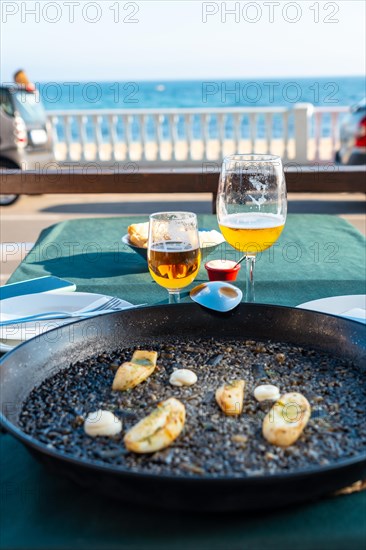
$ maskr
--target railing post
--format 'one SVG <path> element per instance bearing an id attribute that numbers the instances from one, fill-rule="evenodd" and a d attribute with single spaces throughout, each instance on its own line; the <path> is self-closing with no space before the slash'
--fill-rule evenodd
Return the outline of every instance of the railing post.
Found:
<path id="1" fill-rule="evenodd" d="M 52 114 L 48 115 L 48 122 L 51 126 L 52 132 L 52 139 L 53 153 L 56 159 L 57 157 L 57 150 L 56 146 L 59 142 L 58 134 L 57 130 L 57 126 L 59 123 L 59 117 L 57 116 L 52 116 L 50 115 Z"/>
<path id="2" fill-rule="evenodd" d="M 192 149 L 193 145 L 192 143 L 193 139 L 193 116 L 189 114 L 184 117 L 185 125 L 185 134 L 187 146 L 187 157 L 188 161 L 193 159 L 192 153 L 193 153 Z"/>
<path id="3" fill-rule="evenodd" d="M 164 136 L 163 131 L 164 118 L 163 115 L 157 114 L 159 115 L 154 115 L 155 123 L 155 132 L 157 147 L 157 157 L 156 157 L 159 161 L 163 160 L 162 153 L 163 140 Z M 170 133 L 170 128 L 168 128 L 169 134 L 169 140 L 171 144 Z"/>
<path id="4" fill-rule="evenodd" d="M 65 118 L 65 128 L 64 126 L 65 134 L 65 140 L 67 149 L 66 156 L 66 160 L 71 162 L 72 158 L 72 145 L 73 141 L 72 132 L 72 123 L 73 119 L 72 115 L 67 115 Z"/>
<path id="5" fill-rule="evenodd" d="M 79 135 L 81 151 L 80 152 L 80 160 L 82 161 L 86 161 L 86 150 L 87 138 L 86 129 L 87 119 L 88 118 L 83 115 L 78 115 L 77 119 L 79 128 Z"/>
<path id="6" fill-rule="evenodd" d="M 267 113 L 265 116 L 265 121 L 266 141 L 266 153 L 269 154 L 271 153 L 272 139 L 272 137 L 273 115 L 271 113 Z"/>
<path id="7" fill-rule="evenodd" d="M 241 137 L 241 127 L 242 115 L 239 113 L 235 113 L 233 116 L 233 122 L 234 144 L 234 149 L 235 153 L 239 152 L 240 143 Z"/>
<path id="8" fill-rule="evenodd" d="M 146 161 L 147 160 L 146 151 L 146 145 L 148 140 L 147 131 L 147 123 L 148 123 L 146 115 L 142 114 L 143 115 L 138 117 L 139 123 L 140 139 L 141 149 L 142 147 L 141 154 L 141 159 Z"/>
<path id="9" fill-rule="evenodd" d="M 282 115 L 283 129 L 283 158 L 286 160 L 290 159 L 289 158 L 289 112 L 288 110 Z"/>
<path id="10" fill-rule="evenodd" d="M 175 123 L 175 116 L 171 114 L 170 113 L 167 117 L 168 131 L 168 136 L 169 142 L 171 146 L 171 155 L 169 160 L 175 160 L 175 131 L 174 127 Z M 161 124 L 163 124 L 163 115 L 160 115 L 161 119 Z M 161 155 L 160 158 L 161 160 Z"/>
<path id="11" fill-rule="evenodd" d="M 299 103 L 294 106 L 294 110 L 295 154 L 295 161 L 299 163 L 308 161 L 308 142 L 310 135 L 310 123 L 313 112 L 313 105 L 309 103 Z"/>
<path id="12" fill-rule="evenodd" d="M 205 114 L 201 115 L 202 132 L 203 150 L 203 157 L 202 159 L 203 161 L 208 159 L 208 151 L 209 131 L 208 125 L 209 121 L 209 115 Z"/>
<path id="13" fill-rule="evenodd" d="M 117 129 L 117 116 L 112 114 L 108 116 L 109 133 L 109 137 L 111 148 L 111 159 L 116 161 L 117 160 L 116 149 L 118 140 Z"/>
<path id="14" fill-rule="evenodd" d="M 249 114 L 250 132 L 250 139 L 251 145 L 250 144 L 251 151 L 250 149 L 251 154 L 256 152 L 256 148 L 257 128 L 257 116 L 254 112 Z"/>
<path id="15" fill-rule="evenodd" d="M 331 140 L 332 145 L 331 160 L 335 159 L 335 155 L 337 147 L 337 138 L 339 134 L 339 127 L 338 129 L 339 121 L 339 117 L 340 113 L 336 112 L 332 112 L 334 113 L 331 113 L 331 136 L 332 142 Z"/>
<path id="16" fill-rule="evenodd" d="M 218 157 L 214 160 L 221 160 L 224 156 L 224 152 L 225 130 L 225 115 L 220 112 L 217 116 L 218 132 L 219 148 L 218 153 Z"/>
<path id="17" fill-rule="evenodd" d="M 102 121 L 102 117 L 99 115 L 94 115 L 93 118 L 94 127 L 94 131 L 96 147 L 96 160 L 101 162 L 102 158 L 102 147 L 103 139 L 101 127 Z"/>
<path id="18" fill-rule="evenodd" d="M 320 159 L 320 150 L 322 135 L 322 130 L 323 112 L 319 111 L 316 111 L 314 115 L 314 129 L 315 151 L 315 159 L 316 161 Z"/>
<path id="19" fill-rule="evenodd" d="M 123 123 L 124 137 L 126 148 L 126 160 L 131 160 L 131 147 L 132 139 L 130 129 L 131 121 L 132 117 L 128 114 L 127 114 L 123 116 Z"/>

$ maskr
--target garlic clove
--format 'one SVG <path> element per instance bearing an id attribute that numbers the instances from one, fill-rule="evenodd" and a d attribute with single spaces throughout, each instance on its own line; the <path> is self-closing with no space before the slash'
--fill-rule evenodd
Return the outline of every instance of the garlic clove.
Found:
<path id="1" fill-rule="evenodd" d="M 173 372 L 170 377 L 169 381 L 171 385 L 180 387 L 183 386 L 191 386 L 197 382 L 197 376 L 194 372 L 189 369 L 178 369 Z"/>
<path id="2" fill-rule="evenodd" d="M 99 410 L 95 412 L 89 413 L 84 423 L 84 430 L 86 434 L 92 437 L 101 436 L 114 436 L 121 432 L 122 428 L 122 423 L 112 412 L 104 410 Z"/>
<path id="3" fill-rule="evenodd" d="M 280 396 L 280 392 L 278 387 L 274 385 L 268 384 L 263 384 L 265 385 L 260 385 L 255 388 L 254 391 L 254 396 L 257 401 L 261 402 L 267 400 L 274 401 L 278 400 Z"/>

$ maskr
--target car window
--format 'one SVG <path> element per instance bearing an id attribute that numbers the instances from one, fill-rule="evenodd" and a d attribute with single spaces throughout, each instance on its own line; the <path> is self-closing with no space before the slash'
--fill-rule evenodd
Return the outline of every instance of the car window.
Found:
<path id="1" fill-rule="evenodd" d="M 36 123 L 45 124 L 46 122 L 46 113 L 44 108 L 40 100 L 38 93 L 30 92 L 23 90 L 18 90 L 13 94 L 13 98 L 16 110 L 18 111 L 20 116 L 22 117 L 26 124 L 32 124 Z"/>
<path id="2" fill-rule="evenodd" d="M 10 116 L 14 116 L 14 110 L 13 105 L 11 101 L 10 95 L 8 91 L 4 89 L 0 89 L 0 107 L 6 114 Z"/>

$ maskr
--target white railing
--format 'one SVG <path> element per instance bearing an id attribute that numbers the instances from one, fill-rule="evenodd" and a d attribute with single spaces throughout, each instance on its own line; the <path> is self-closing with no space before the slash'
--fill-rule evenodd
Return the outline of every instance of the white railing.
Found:
<path id="1" fill-rule="evenodd" d="M 279 154 L 286 160 L 305 162 L 313 160 L 332 160 L 338 145 L 338 129 L 340 117 L 348 107 L 329 108 L 315 108 L 310 104 L 298 104 L 290 109 L 284 107 L 201 109 L 174 109 L 55 111 L 47 113 L 53 130 L 56 159 L 60 162 L 113 164 L 117 162 L 137 162 L 145 164 L 192 165 L 206 161 L 220 161 L 223 156 L 237 152 L 251 152 Z"/>
<path id="2" fill-rule="evenodd" d="M 339 139 L 339 129 L 340 123 L 345 114 L 350 111 L 348 106 L 340 106 L 338 107 L 318 107 L 314 109 L 312 124 L 313 125 L 310 131 L 313 138 L 313 150 L 307 153 L 315 160 L 334 160 L 335 156 L 340 144 Z M 327 134 L 324 138 L 324 129 L 327 128 Z M 326 151 L 324 154 L 324 149 L 329 152 L 328 157 L 326 155 Z"/>

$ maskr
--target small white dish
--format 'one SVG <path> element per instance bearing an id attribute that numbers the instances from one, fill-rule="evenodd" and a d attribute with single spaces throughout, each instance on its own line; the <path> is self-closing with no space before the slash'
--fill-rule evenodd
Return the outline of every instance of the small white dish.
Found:
<path id="1" fill-rule="evenodd" d="M 15 297 L 0 301 L 0 322 L 16 320 L 30 315 L 55 311 L 75 312 L 83 308 L 92 307 L 93 303 L 105 298 L 105 303 L 112 298 L 106 295 L 78 292 L 66 292 L 57 294 L 40 293 Z M 0 351 L 9 351 L 9 347 L 13 348 L 21 343 L 50 330 L 75 321 L 77 317 L 69 319 L 56 319 L 44 321 L 37 320 L 20 324 L 8 325 L 0 328 Z M 133 305 L 129 302 L 121 300 L 123 307 Z"/>
<path id="2" fill-rule="evenodd" d="M 16 343 L 13 345 L 11 345 L 11 346 L 1 341 L 0 342 L 0 353 L 6 353 L 13 350 L 16 346 L 21 344 L 22 343 L 21 341 Z"/>
<path id="3" fill-rule="evenodd" d="M 310 310 L 328 314 L 336 315 L 363 323 L 366 323 L 366 295 L 358 295 L 336 296 L 311 301 L 298 305 L 298 308 Z"/>
<path id="4" fill-rule="evenodd" d="M 227 312 L 235 308 L 241 301 L 243 296 L 241 290 L 235 286 L 226 282 L 218 281 L 204 283 L 193 288 L 190 292 L 191 299 L 200 305 L 219 312 Z"/>

